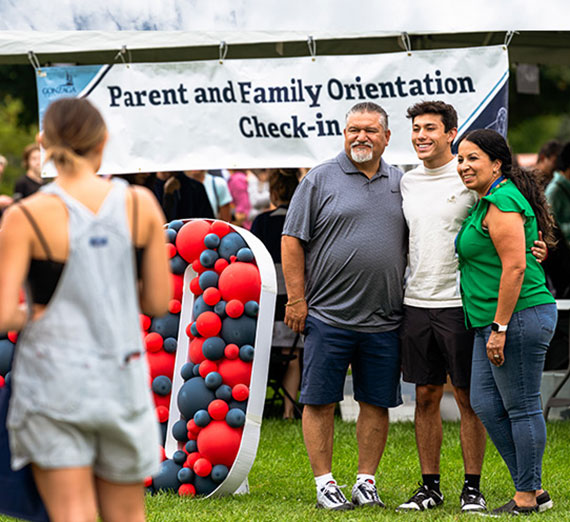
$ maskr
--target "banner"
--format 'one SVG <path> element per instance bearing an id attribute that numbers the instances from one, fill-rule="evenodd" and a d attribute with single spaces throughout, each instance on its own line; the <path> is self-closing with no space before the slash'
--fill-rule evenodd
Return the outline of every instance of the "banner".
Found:
<path id="1" fill-rule="evenodd" d="M 503 46 L 367 55 L 324 56 L 293 58 L 224 60 L 174 63 L 119 64 L 100 66 L 53 67 L 38 70 L 37 79 L 40 121 L 49 102 L 64 96 L 86 97 L 102 112 L 109 129 L 110 138 L 100 173 L 111 174 L 198 169 L 243 168 L 310 167 L 337 154 L 342 148 L 346 112 L 356 103 L 369 101 L 377 103 L 387 111 L 392 136 L 384 157 L 391 164 L 416 164 L 417 159 L 410 142 L 411 125 L 405 114 L 408 107 L 420 101 L 443 100 L 455 106 L 459 116 L 459 135 L 474 127 L 493 128 L 506 135 L 507 125 L 508 53 Z"/>

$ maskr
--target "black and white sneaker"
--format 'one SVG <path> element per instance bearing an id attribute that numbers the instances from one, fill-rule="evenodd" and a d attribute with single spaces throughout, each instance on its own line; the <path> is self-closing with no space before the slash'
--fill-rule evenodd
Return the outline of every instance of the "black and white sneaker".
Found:
<path id="1" fill-rule="evenodd" d="M 396 511 L 421 511 L 437 507 L 439 505 L 443 504 L 443 494 L 429 488 L 425 485 L 420 485 L 409 500 L 397 507 Z"/>
<path id="2" fill-rule="evenodd" d="M 376 487 L 373 483 L 367 480 L 365 481 L 360 481 L 355 484 L 352 489 L 352 503 L 356 506 L 366 506 L 364 505 L 378 506 L 384 508 L 385 506 L 378 495 Z"/>
<path id="3" fill-rule="evenodd" d="M 545 489 L 545 491 L 536 497 L 536 500 L 538 507 L 539 512 L 543 512 L 553 507 L 553 502 L 548 492 Z"/>
<path id="4" fill-rule="evenodd" d="M 460 496 L 461 512 L 482 512 L 487 510 L 487 506 L 486 501 L 482 493 L 477 489 L 469 487 L 464 487 Z"/>
<path id="5" fill-rule="evenodd" d="M 317 508 L 320 508 L 337 511 L 354 509 L 354 505 L 348 501 L 336 483 L 331 481 L 327 483 L 324 487 L 317 489 Z"/>
<path id="6" fill-rule="evenodd" d="M 537 513 L 539 510 L 538 505 L 530 507 L 526 507 L 518 506 L 512 498 L 511 500 L 502 506 L 493 510 L 491 514 L 496 515 L 506 514 L 515 515 L 529 515 L 533 513 Z"/>

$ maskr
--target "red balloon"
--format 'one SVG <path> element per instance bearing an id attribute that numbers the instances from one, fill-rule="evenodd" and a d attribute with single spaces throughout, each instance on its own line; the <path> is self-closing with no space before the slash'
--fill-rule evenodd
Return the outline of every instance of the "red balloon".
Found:
<path id="1" fill-rule="evenodd" d="M 206 268 L 201 265 L 199 258 L 196 258 L 192 263 L 192 268 L 196 273 L 200 274 L 206 270 Z"/>
<path id="2" fill-rule="evenodd" d="M 4 386 L 5 384 L 5 378 L 2 376 L 0 376 L 0 388 Z"/>
<path id="3" fill-rule="evenodd" d="M 167 419 L 168 417 L 168 412 L 170 404 L 170 394 L 163 396 L 157 394 L 153 392 L 153 397 L 155 405 L 157 408 L 166 408 L 167 412 Z"/>
<path id="4" fill-rule="evenodd" d="M 165 375 L 172 380 L 175 362 L 175 354 L 166 352 L 163 350 L 156 352 L 147 352 L 147 358 L 151 380 L 161 375 Z"/>
<path id="5" fill-rule="evenodd" d="M 237 260 L 237 256 L 233 255 L 231 256 L 230 257 L 230 263 L 235 263 Z"/>
<path id="6" fill-rule="evenodd" d="M 232 428 L 224 421 L 220 421 L 212 420 L 199 434 L 197 440 L 198 451 L 200 455 L 207 459 L 213 464 L 222 464 L 230 468 L 234 461 L 239 450 L 242 433 L 242 428 Z"/>
<path id="7" fill-rule="evenodd" d="M 176 247 L 171 243 L 166 243 L 166 248 L 167 254 L 169 259 L 173 258 L 176 254 Z"/>
<path id="8" fill-rule="evenodd" d="M 204 338 L 194 338 L 190 343 L 189 347 L 189 351 L 190 361 L 195 364 L 199 364 L 206 359 L 202 350 L 202 346 L 205 340 Z"/>
<path id="9" fill-rule="evenodd" d="M 240 301 L 236 299 L 233 299 L 226 304 L 225 310 L 227 315 L 232 318 L 239 318 L 243 314 L 244 310 L 244 304 Z"/>
<path id="10" fill-rule="evenodd" d="M 197 276 L 191 280 L 189 286 L 192 293 L 197 296 L 201 295 L 203 291 L 199 285 L 199 277 Z"/>
<path id="11" fill-rule="evenodd" d="M 163 344 L 163 338 L 159 333 L 155 332 L 151 332 L 145 336 L 144 340 L 146 349 L 149 352 L 157 352 L 162 348 Z"/>
<path id="12" fill-rule="evenodd" d="M 169 312 L 173 314 L 176 314 L 180 312 L 181 308 L 181 304 L 180 300 L 172 299 L 169 303 Z"/>
<path id="13" fill-rule="evenodd" d="M 245 362 L 238 358 L 237 359 L 231 360 L 226 359 L 221 361 L 218 366 L 218 371 L 222 377 L 223 383 L 228 385 L 233 388 L 236 384 L 249 384 L 252 370 L 252 362 Z"/>
<path id="14" fill-rule="evenodd" d="M 11 331 L 7 333 L 8 340 L 9 339 L 12 343 L 16 344 L 18 337 L 18 332 L 16 331 Z"/>
<path id="15" fill-rule="evenodd" d="M 191 263 L 198 257 L 204 248 L 203 239 L 211 230 L 211 224 L 204 220 L 189 221 L 181 227 L 176 236 L 176 246 L 179 254 L 183 259 L 189 263 Z"/>
<path id="16" fill-rule="evenodd" d="M 161 444 L 159 447 L 160 460 L 163 461 L 167 459 L 165 451 L 165 449 Z"/>
<path id="17" fill-rule="evenodd" d="M 215 287 L 208 287 L 203 293 L 202 297 L 205 303 L 210 306 L 214 306 L 220 301 L 221 297 L 220 291 Z"/>
<path id="18" fill-rule="evenodd" d="M 217 335 L 221 331 L 222 323 L 220 317 L 215 313 L 210 311 L 206 311 L 199 315 L 196 321 L 196 327 L 199 334 L 204 337 L 212 337 Z"/>
<path id="19" fill-rule="evenodd" d="M 233 360 L 239 357 L 239 347 L 235 344 L 229 344 L 225 347 L 224 354 L 227 359 Z"/>
<path id="20" fill-rule="evenodd" d="M 244 401 L 248 398 L 249 394 L 249 389 L 247 385 L 243 384 L 238 384 L 233 387 L 232 392 L 232 397 L 237 401 Z"/>
<path id="21" fill-rule="evenodd" d="M 219 258 L 215 263 L 214 266 L 214 270 L 219 274 L 221 274 L 229 264 L 227 260 L 223 258 Z"/>
<path id="22" fill-rule="evenodd" d="M 197 435 L 201 430 L 202 429 L 200 426 L 196 425 L 195 421 L 192 419 L 190 419 L 187 423 L 187 427 L 188 431 Z"/>
<path id="23" fill-rule="evenodd" d="M 208 412 L 210 416 L 213 420 L 224 420 L 226 415 L 229 410 L 228 404 L 224 400 L 216 399 L 210 403 L 208 407 Z"/>
<path id="24" fill-rule="evenodd" d="M 216 362 L 209 360 L 205 359 L 201 364 L 200 362 L 199 371 L 201 377 L 204 378 L 211 372 L 217 371 L 218 369 Z"/>
<path id="25" fill-rule="evenodd" d="M 141 325 L 141 330 L 146 331 L 150 328 L 151 324 L 151 318 L 148 316 L 143 314 L 139 314 L 140 323 Z"/>
<path id="26" fill-rule="evenodd" d="M 221 221 L 215 221 L 211 226 L 211 232 L 217 234 L 220 239 L 226 235 L 231 232 L 231 228 L 229 224 L 227 222 Z"/>
<path id="27" fill-rule="evenodd" d="M 196 493 L 195 485 L 188 483 L 185 484 L 182 484 L 178 489 L 178 495 L 181 496 L 185 496 L 194 497 Z"/>
<path id="28" fill-rule="evenodd" d="M 208 476 L 211 472 L 212 468 L 212 465 L 208 459 L 202 457 L 197 460 L 194 464 L 193 469 L 195 473 L 199 476 L 204 477 Z"/>
<path id="29" fill-rule="evenodd" d="M 257 267 L 251 263 L 235 262 L 226 268 L 220 275 L 218 284 L 223 300 L 228 302 L 234 299 L 240 300 L 244 304 L 249 301 L 259 301 L 261 286 L 261 281 L 259 271 Z"/>
<path id="30" fill-rule="evenodd" d="M 156 410 L 157 418 L 159 423 L 163 423 L 167 421 L 169 416 L 169 412 L 168 408 L 162 405 L 158 406 L 157 406 L 155 412 Z"/>
<path id="31" fill-rule="evenodd" d="M 198 452 L 194 452 L 189 454 L 186 460 L 185 465 L 187 467 L 191 469 L 192 469 L 196 461 L 202 457 L 200 453 Z M 186 465 L 187 463 L 189 465 L 187 466 Z"/>
<path id="32" fill-rule="evenodd" d="M 191 329 L 192 323 L 190 323 L 186 326 L 185 331 L 186 335 L 192 340 L 194 339 L 194 337 L 191 331 Z"/>
<path id="33" fill-rule="evenodd" d="M 144 486 L 146 487 L 150 487 L 152 484 L 152 476 L 149 476 L 144 479 Z"/>
<path id="34" fill-rule="evenodd" d="M 172 296 L 175 299 L 181 300 L 183 291 L 183 275 L 171 274 Z"/>

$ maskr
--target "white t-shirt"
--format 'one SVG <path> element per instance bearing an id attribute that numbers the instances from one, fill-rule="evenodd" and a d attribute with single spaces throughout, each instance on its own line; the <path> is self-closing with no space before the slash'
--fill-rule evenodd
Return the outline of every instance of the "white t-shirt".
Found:
<path id="1" fill-rule="evenodd" d="M 214 216 L 217 218 L 220 208 L 233 201 L 226 181 L 221 176 L 214 176 L 208 173 L 207 173 L 204 180 L 204 186 L 214 213 Z"/>
<path id="2" fill-rule="evenodd" d="M 403 199 L 403 211 L 409 230 L 409 271 L 405 289 L 404 304 L 422 308 L 437 308 L 458 307 L 462 305 L 459 291 L 457 262 L 455 252 L 455 238 L 469 210 L 477 202 L 477 194 L 465 187 L 457 172 L 457 162 L 455 158 L 447 164 L 435 169 L 429 169 L 421 165 L 403 175 L 400 185 Z"/>

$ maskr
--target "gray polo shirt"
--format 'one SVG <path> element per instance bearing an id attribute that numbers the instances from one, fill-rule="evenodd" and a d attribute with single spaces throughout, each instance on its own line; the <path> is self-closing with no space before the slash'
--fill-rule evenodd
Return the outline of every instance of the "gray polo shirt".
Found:
<path id="1" fill-rule="evenodd" d="M 305 177 L 296 190 L 288 210 L 283 234 L 301 239 L 305 252 L 305 293 L 310 315 L 332 326 L 363 332 L 377 332 L 393 330 L 398 327 L 401 319 L 403 296 L 403 278 L 406 265 L 407 245 L 407 229 L 403 215 L 400 188 L 401 171 L 382 160 L 379 171 L 369 180 L 342 151 L 337 157 L 314 167 Z"/>

